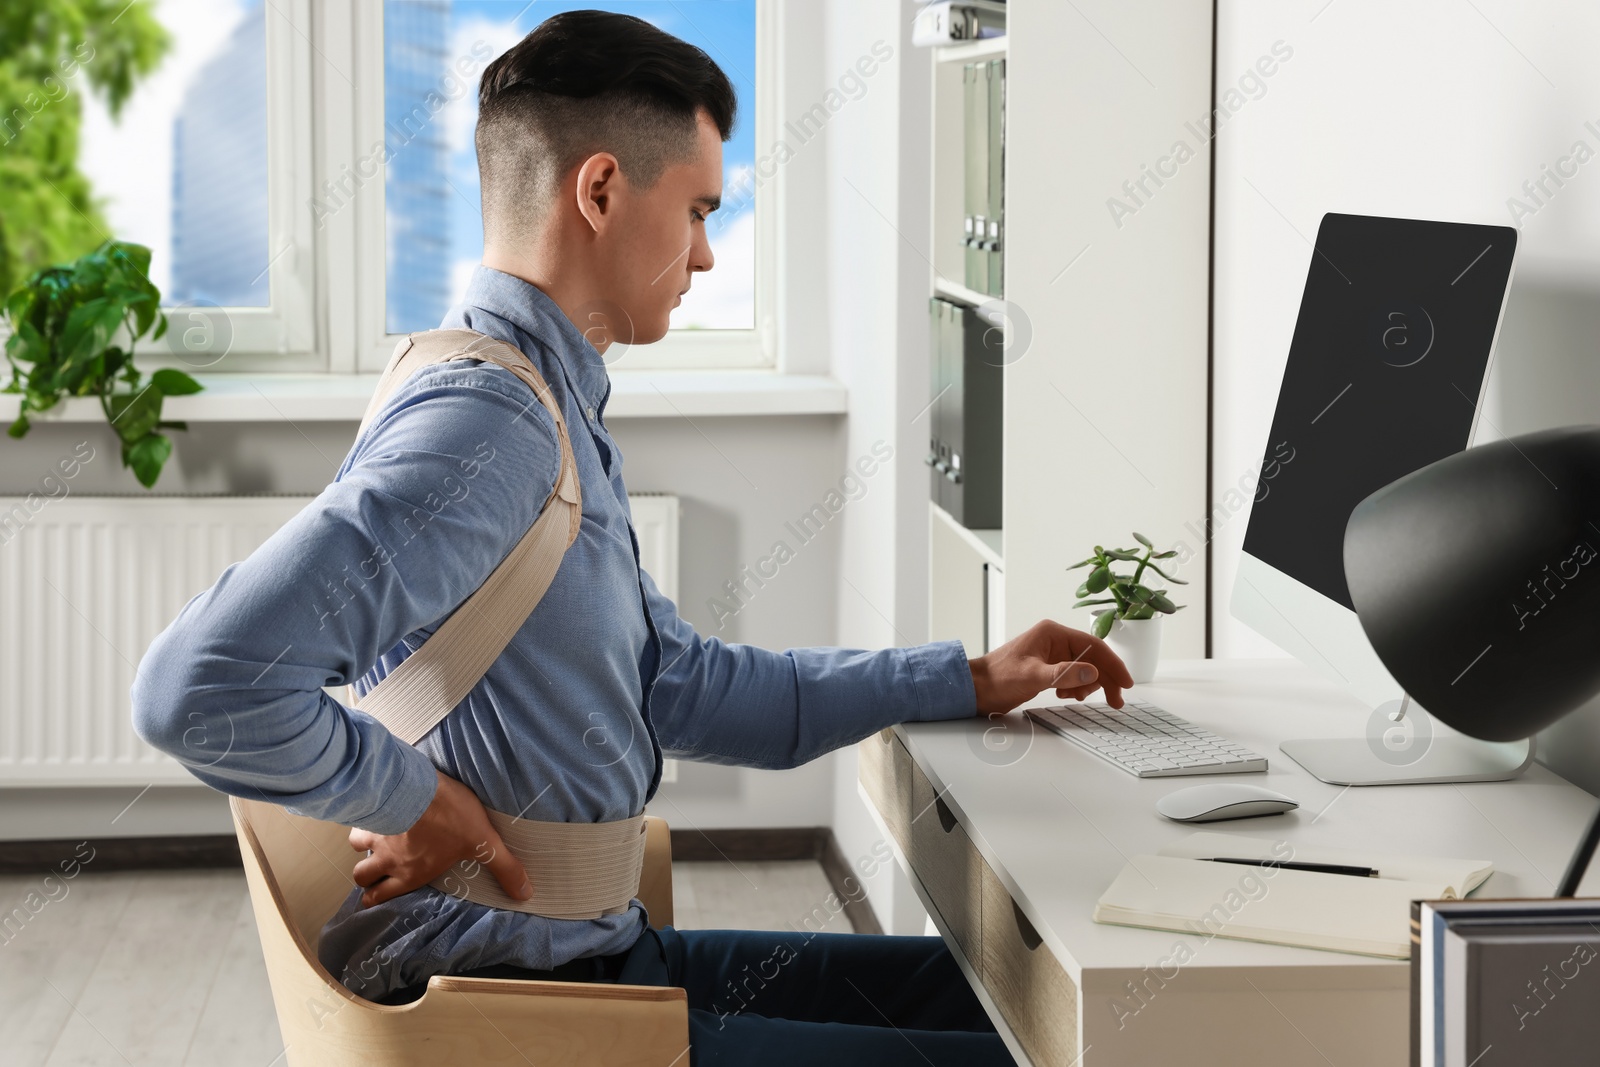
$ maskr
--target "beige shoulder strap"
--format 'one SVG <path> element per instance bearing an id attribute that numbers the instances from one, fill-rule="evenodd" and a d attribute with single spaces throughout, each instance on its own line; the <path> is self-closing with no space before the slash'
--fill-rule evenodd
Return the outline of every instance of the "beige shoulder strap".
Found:
<path id="1" fill-rule="evenodd" d="M 479 588 L 419 648 L 357 702 L 352 685 L 347 703 L 373 716 L 400 739 L 412 745 L 460 703 L 506 647 L 550 586 L 565 552 L 578 535 L 581 517 L 580 486 L 566 425 L 554 394 L 530 361 L 513 346 L 470 330 L 434 330 L 410 335 L 398 344 L 362 420 L 363 430 L 396 388 L 422 366 L 462 359 L 484 360 L 504 367 L 526 382 L 556 422 L 562 462 L 556 484 L 530 529 Z"/>

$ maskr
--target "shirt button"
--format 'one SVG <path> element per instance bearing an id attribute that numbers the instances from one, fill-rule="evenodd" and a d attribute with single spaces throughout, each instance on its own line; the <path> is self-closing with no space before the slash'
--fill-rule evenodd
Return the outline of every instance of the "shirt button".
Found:
<path id="1" fill-rule="evenodd" d="M 596 418 L 596 413 L 593 406 L 588 406 L 585 410 L 586 415 L 589 420 L 592 421 Z"/>

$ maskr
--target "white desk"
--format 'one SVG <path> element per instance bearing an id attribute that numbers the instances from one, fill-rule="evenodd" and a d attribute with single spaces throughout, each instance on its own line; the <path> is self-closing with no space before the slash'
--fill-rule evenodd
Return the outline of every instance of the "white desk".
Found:
<path id="1" fill-rule="evenodd" d="M 1190 1065 L 1404 1065 L 1409 1059 L 1409 964 L 1370 957 L 1098 924 L 1090 919 L 1094 904 L 1130 855 L 1151 852 L 1200 828 L 1165 821 L 1153 809 L 1159 796 L 1208 778 L 1137 779 L 1025 719 L 1019 710 L 1007 718 L 1016 746 L 997 751 L 984 745 L 988 719 L 906 724 L 861 742 L 860 791 L 939 929 L 1022 1064 L 1102 1067 L 1169 1062 Z M 1168 662 L 1137 695 L 1268 756 L 1270 770 L 1237 779 L 1264 784 L 1301 802 L 1295 813 L 1202 827 L 1294 843 L 1493 860 L 1496 873 L 1474 897 L 1548 896 L 1552 892 L 1596 801 L 1539 764 L 1512 783 L 1338 788 L 1319 782 L 1278 751 L 1278 741 L 1297 737 L 1362 735 L 1368 713 L 1351 697 L 1290 660 Z M 1591 871 L 1583 894 L 1600 895 L 1600 876 Z M 1181 942 L 1193 957 L 1179 967 L 1171 961 Z"/>

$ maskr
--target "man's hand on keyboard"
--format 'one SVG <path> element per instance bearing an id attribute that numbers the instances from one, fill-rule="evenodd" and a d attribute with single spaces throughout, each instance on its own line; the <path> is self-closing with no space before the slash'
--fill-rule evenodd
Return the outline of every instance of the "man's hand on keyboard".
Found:
<path id="1" fill-rule="evenodd" d="M 363 907 L 370 907 L 426 885 L 461 860 L 475 860 L 483 864 L 512 898 L 527 899 L 533 895 L 524 868 L 510 853 L 491 824 L 480 800 L 467 786 L 438 771 L 438 785 L 432 802 L 410 829 L 398 835 L 381 835 L 357 828 L 348 835 L 352 849 L 371 852 L 352 869 L 355 883 L 366 888 L 361 899 Z"/>
<path id="2" fill-rule="evenodd" d="M 1102 641 L 1088 633 L 1045 620 L 987 654 L 970 661 L 979 714 L 1005 713 L 1038 695 L 1041 691 L 1053 688 L 1058 698 L 1081 700 L 1098 689 L 1104 689 L 1106 703 L 1115 709 L 1123 706 L 1121 690 L 1134 684 L 1122 660 Z"/>

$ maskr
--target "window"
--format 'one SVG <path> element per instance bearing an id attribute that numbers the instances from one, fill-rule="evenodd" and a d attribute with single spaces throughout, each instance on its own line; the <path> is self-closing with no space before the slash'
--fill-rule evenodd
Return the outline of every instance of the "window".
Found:
<path id="1" fill-rule="evenodd" d="M 151 279 L 160 289 L 172 323 L 169 336 L 151 346 L 154 355 L 170 354 L 193 366 L 214 367 L 228 354 L 310 349 L 309 271 L 297 277 L 290 204 L 293 181 L 269 182 L 275 146 L 279 171 L 289 177 L 309 166 L 307 142 L 277 131 L 290 106 L 286 74 L 297 50 L 291 27 L 261 0 L 163 0 L 154 10 L 171 43 L 160 65 L 138 85 L 115 120 L 98 94 L 81 92 L 80 168 L 89 180 L 111 234 L 152 248 Z"/>
<path id="2" fill-rule="evenodd" d="M 389 150 L 384 183 L 386 203 L 386 332 L 396 334 L 435 328 L 463 284 L 463 265 L 473 263 L 481 252 L 481 233 L 474 245 L 471 220 L 460 197 L 453 197 L 451 190 L 469 183 L 476 198 L 475 165 L 470 183 L 463 182 L 459 125 L 467 116 L 471 82 L 450 66 L 454 14 L 449 3 L 387 0 L 384 7 L 384 85 L 385 143 Z M 439 114 L 430 112 L 430 93 L 450 102 Z M 485 47 L 480 41 L 472 52 L 463 53 L 473 65 Z M 465 148 L 471 150 L 470 125 Z"/>
<path id="3" fill-rule="evenodd" d="M 158 9 L 173 44 L 165 61 L 133 97 L 119 122 L 112 122 L 98 96 L 88 97 L 82 141 L 83 170 L 106 201 L 105 216 L 116 234 L 152 248 L 151 278 L 171 304 L 198 300 L 222 306 L 261 307 L 268 305 L 266 80 L 265 9 L 260 3 L 178 5 L 169 2 Z"/>
<path id="4" fill-rule="evenodd" d="M 171 322 L 166 338 L 141 346 L 142 364 L 214 371 L 377 371 L 387 363 L 398 334 L 437 326 L 481 256 L 482 232 L 473 137 L 478 79 L 490 60 L 558 10 L 597 6 L 637 15 L 705 49 L 727 72 L 739 96 L 739 120 L 725 153 L 723 206 L 708 222 L 716 269 L 695 279 L 663 341 L 619 355 L 612 368 L 773 367 L 778 361 L 776 235 L 782 178 L 756 174 L 757 146 L 776 141 L 777 42 L 769 0 L 354 0 L 150 0 L 172 44 L 158 67 L 139 83 L 115 121 L 97 95 L 72 87 L 82 105 L 79 163 L 101 205 L 108 233 L 152 247 L 152 277 L 163 293 Z"/>
<path id="5" fill-rule="evenodd" d="M 462 292 L 482 253 L 482 224 L 474 143 L 477 81 L 486 65 L 549 16 L 563 10 L 598 7 L 637 16 L 704 49 L 727 73 L 739 96 L 739 117 L 732 140 L 724 146 L 724 206 L 707 221 L 716 268 L 698 277 L 673 317 L 673 337 L 650 348 L 649 363 L 713 365 L 771 363 L 757 338 L 758 314 L 766 313 L 757 282 L 758 211 L 765 213 L 765 191 L 757 192 L 754 174 L 758 72 L 757 0 L 628 0 L 510 4 L 488 0 L 383 0 L 383 140 L 388 157 L 383 190 L 384 333 L 388 335 L 433 328 Z M 385 356 L 394 340 L 386 338 L 377 348 Z"/>

